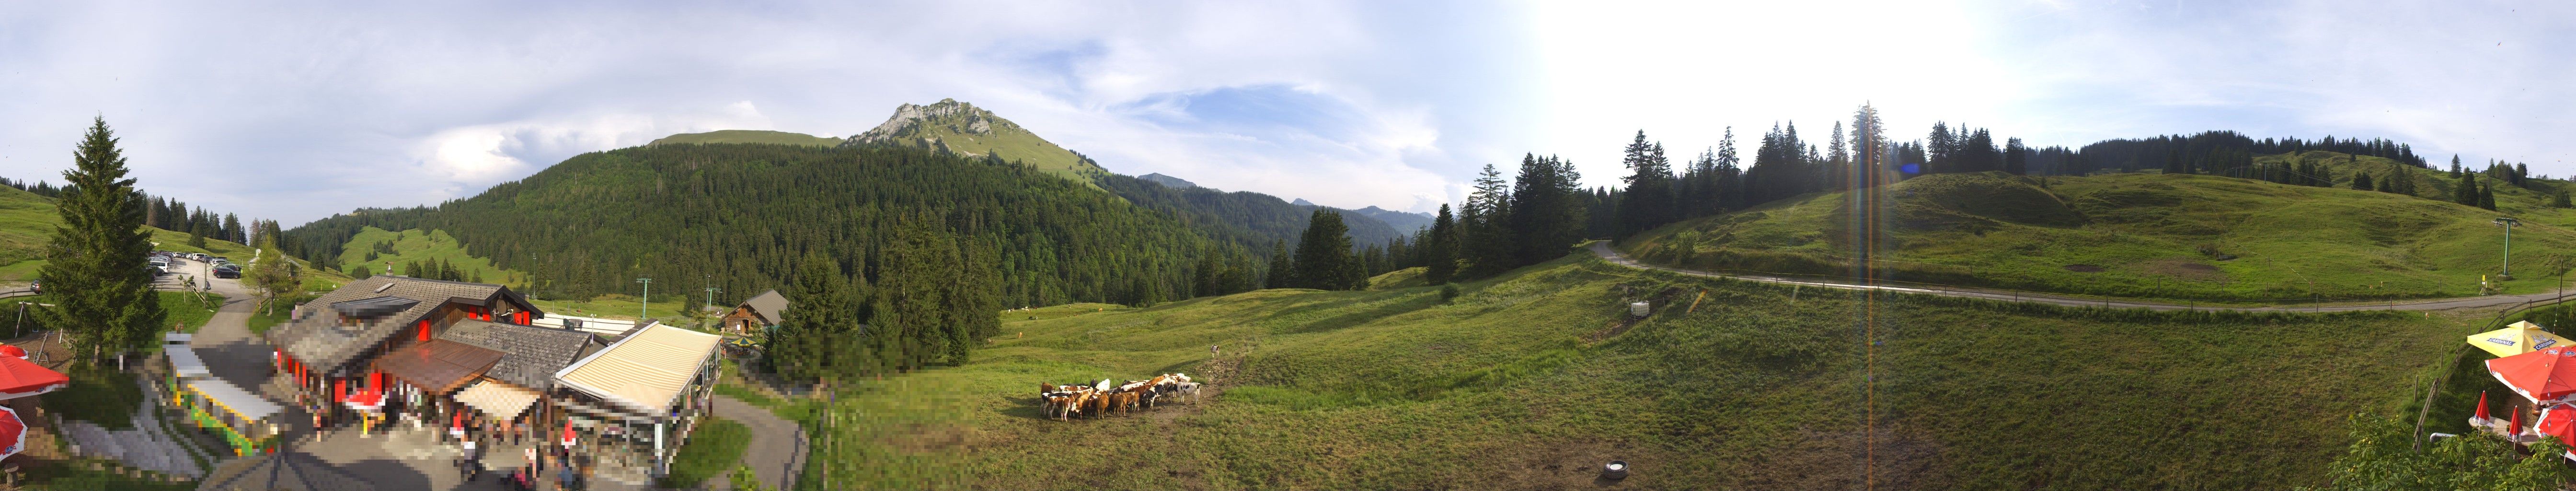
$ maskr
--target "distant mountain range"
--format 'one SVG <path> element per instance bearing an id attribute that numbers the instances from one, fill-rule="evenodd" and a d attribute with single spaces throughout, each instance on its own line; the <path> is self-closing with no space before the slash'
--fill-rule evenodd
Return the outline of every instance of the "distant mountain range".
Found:
<path id="1" fill-rule="evenodd" d="M 1137 178 L 1178 189 L 1186 189 L 1200 187 L 1194 183 L 1183 179 L 1158 173 L 1150 173 Z"/>
<path id="2" fill-rule="evenodd" d="M 1432 214 L 1416 212 L 1404 212 L 1384 209 L 1376 206 L 1370 206 L 1357 210 L 1352 210 L 1358 213 L 1384 222 L 1398 231 L 1409 233 L 1413 230 L 1430 227 L 1436 219 Z"/>

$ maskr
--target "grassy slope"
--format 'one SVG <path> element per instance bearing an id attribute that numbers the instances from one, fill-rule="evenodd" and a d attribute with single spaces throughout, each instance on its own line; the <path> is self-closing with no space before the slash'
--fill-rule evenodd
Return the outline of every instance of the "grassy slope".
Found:
<path id="1" fill-rule="evenodd" d="M 2177 298 L 2281 299 L 2307 297 L 2311 290 L 2329 300 L 2477 295 L 2480 276 L 2494 273 L 2503 252 L 2502 231 L 2489 222 L 2501 214 L 2441 201 L 2346 189 L 2296 186 L 2214 176 L 2125 174 L 2048 178 L 2045 190 L 2035 180 L 1995 174 L 1953 174 L 1908 180 L 1885 193 L 1896 210 L 1886 226 L 1894 261 L 1883 266 L 1924 281 L 2091 294 Z M 1823 273 L 1840 269 L 1822 264 L 1848 264 L 1855 242 L 1842 224 L 1851 222 L 1841 193 L 1821 193 L 1763 205 L 1744 212 L 1685 221 L 1623 242 L 1622 249 L 1647 261 L 1709 269 L 1732 268 L 1790 273 Z M 2504 283 L 2507 292 L 2540 292 L 2556 286 L 2555 275 L 2576 265 L 2576 236 L 2567 211 L 2540 207 L 2544 193 L 2507 187 L 2499 192 L 2500 210 L 2528 217 L 2514 235 L 2513 267 L 2521 279 Z M 2447 187 L 2419 169 L 2420 191 L 2430 196 Z M 2198 252 L 2204 243 L 2240 258 L 2222 261 Z M 2102 272 L 2070 272 L 2068 265 L 2098 265 Z"/>
<path id="2" fill-rule="evenodd" d="M 1843 292 L 1805 291 L 1620 269 L 1589 258 L 1568 258 L 1463 287 L 1455 303 L 1441 304 L 1435 287 L 1349 292 L 1266 290 L 1136 309 L 1083 305 L 1005 312 L 1004 335 L 966 366 L 930 369 L 859 385 L 830 414 L 844 422 L 837 445 L 818 445 L 812 476 L 830 473 L 841 486 L 888 488 L 972 487 L 999 489 L 1223 489 L 1538 488 L 1591 486 L 1591 466 L 1615 458 L 1635 463 L 1631 487 L 1793 489 L 1858 486 L 1863 396 L 1858 326 L 1863 304 Z M 2433 361 L 2421 355 L 2458 342 L 2449 320 L 2382 314 L 2323 317 L 2182 318 L 1907 297 L 1877 303 L 1881 482 L 1899 488 L 2245 488 L 2317 483 L 2326 462 L 2343 451 L 2343 416 L 2359 410 L 2393 413 L 2408 395 L 2387 389 L 2427 376 Z M 1185 371 L 1231 388 L 1205 403 L 1070 423 L 1039 419 L 1031 384 Z M 1670 307 L 1626 333 L 1589 343 L 1619 317 L 1622 291 L 1666 290 L 1683 304 L 1701 287 L 1710 292 L 1696 314 Z M 1228 363 L 1208 364 L 1210 344 L 1223 344 Z"/>
<path id="3" fill-rule="evenodd" d="M 0 185 L 0 281 L 21 281 L 33 279 L 45 261 L 39 258 L 42 247 L 51 239 L 54 229 L 61 221 L 52 199 Z M 243 260 L 249 257 L 249 247 L 228 241 L 208 240 L 208 246 L 203 249 L 187 246 L 189 234 L 147 227 L 158 250 L 185 252 L 201 252 Z"/>
<path id="4" fill-rule="evenodd" d="M 488 259 L 472 255 L 463 245 L 445 232 L 437 230 L 423 231 L 417 229 L 394 232 L 368 226 L 345 244 L 339 261 L 345 268 L 365 264 L 380 274 L 387 263 L 392 263 L 395 274 L 401 274 L 407 262 L 439 260 L 449 262 L 470 279 L 479 274 L 484 282 L 509 285 L 523 290 L 524 273 L 495 267 Z M 379 254 L 372 262 L 366 259 L 377 243 L 392 240 L 394 253 L 389 255 Z"/>
<path id="5" fill-rule="evenodd" d="M 624 320 L 634 320 L 644 310 L 634 295 L 608 294 L 585 300 L 557 300 L 531 299 L 532 303 L 547 313 Z M 674 318 L 680 317 L 685 306 L 683 297 L 690 293 L 685 288 L 679 291 L 665 292 L 658 288 L 649 309 L 649 314 L 657 314 L 668 323 Z M 668 288 L 674 285 L 664 285 Z"/>
<path id="6" fill-rule="evenodd" d="M 1422 267 L 1413 267 L 1388 272 L 1371 278 L 1368 284 L 1368 290 L 1388 290 L 1424 286 L 1429 284 L 1425 276 L 1428 268 Z"/>
<path id="7" fill-rule="evenodd" d="M 831 147 L 841 143 L 842 139 L 786 132 L 758 130 L 720 130 L 710 132 L 677 134 L 654 140 L 646 145 L 676 144 L 753 143 Z"/>

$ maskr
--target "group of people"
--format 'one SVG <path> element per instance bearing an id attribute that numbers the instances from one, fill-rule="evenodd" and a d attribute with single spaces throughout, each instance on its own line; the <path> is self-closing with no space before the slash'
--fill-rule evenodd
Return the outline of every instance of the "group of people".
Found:
<path id="1" fill-rule="evenodd" d="M 559 490 L 580 489 L 582 460 L 571 453 L 569 447 L 541 444 L 524 446 L 519 451 L 525 465 L 520 466 L 501 478 L 514 489 L 532 491 L 538 489 L 550 470 Z M 495 426 L 471 429 L 451 429 L 451 435 L 458 439 L 463 451 L 455 464 L 466 481 L 478 480 L 489 468 L 484 460 L 494 445 L 506 440 L 515 446 L 526 440 L 522 432 L 508 431 Z"/>

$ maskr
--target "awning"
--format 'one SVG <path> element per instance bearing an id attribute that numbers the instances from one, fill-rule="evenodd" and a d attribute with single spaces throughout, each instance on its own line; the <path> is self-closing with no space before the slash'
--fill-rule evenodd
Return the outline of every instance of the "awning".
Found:
<path id="1" fill-rule="evenodd" d="M 374 362 L 376 369 L 419 388 L 430 394 L 444 394 L 478 378 L 504 356 L 503 352 L 438 338 L 390 353 Z"/>
<path id="2" fill-rule="evenodd" d="M 496 419 L 506 420 L 513 419 L 525 412 L 536 401 L 541 398 L 541 394 L 536 391 L 488 379 L 485 379 L 474 383 L 457 392 L 453 398 Z"/>
<path id="3" fill-rule="evenodd" d="M 185 384 L 189 390 L 204 396 L 226 410 L 245 420 L 252 421 L 263 420 L 283 412 L 283 408 L 275 403 L 223 380 L 209 377 L 189 381 Z"/>
<path id="4" fill-rule="evenodd" d="M 171 345 L 165 347 L 165 354 L 174 374 L 182 378 L 200 378 L 210 376 L 211 372 L 194 349 L 181 345 Z"/>
<path id="5" fill-rule="evenodd" d="M 655 323 L 646 326 L 606 348 L 559 371 L 555 378 L 564 385 L 645 416 L 664 416 L 678 400 L 679 395 L 689 387 L 716 353 L 721 336 Z"/>

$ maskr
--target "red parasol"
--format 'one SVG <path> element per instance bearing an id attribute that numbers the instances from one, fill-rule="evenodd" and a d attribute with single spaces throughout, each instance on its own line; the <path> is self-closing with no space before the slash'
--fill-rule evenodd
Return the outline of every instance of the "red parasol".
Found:
<path id="1" fill-rule="evenodd" d="M 10 345 L 0 344 L 0 356 L 14 357 L 21 359 L 27 359 L 29 355 L 26 350 L 14 345 Z"/>
<path id="2" fill-rule="evenodd" d="M 2576 442 L 2576 406 L 2564 404 L 2559 404 L 2550 407 L 2542 412 L 2536 430 L 2542 436 L 2556 437 L 2563 442 Z M 2571 451 L 2569 458 L 2576 458 L 2576 451 Z"/>
<path id="3" fill-rule="evenodd" d="M 25 449 L 26 432 L 26 425 L 14 410 L 6 407 L 0 407 L 0 442 L 6 442 L 5 448 L 0 448 L 0 459 L 15 455 Z"/>
<path id="4" fill-rule="evenodd" d="M 2509 436 L 2518 438 L 2524 431 L 2522 416 L 2519 409 L 2512 410 Z"/>
<path id="5" fill-rule="evenodd" d="M 2487 394 L 2482 391 L 2474 413 L 2473 420 L 2483 423 L 2492 420 L 2487 403 Z"/>
<path id="6" fill-rule="evenodd" d="M 562 445 L 568 449 L 574 445 L 575 441 L 575 435 L 572 423 L 568 417 L 565 422 L 563 432 Z"/>
<path id="7" fill-rule="evenodd" d="M 2576 399 L 2576 362 L 2560 363 L 2576 356 L 2576 347 L 2563 346 L 2487 360 L 2486 364 L 2492 375 L 2512 390 L 2537 404 L 2546 405 Z"/>
<path id="8" fill-rule="evenodd" d="M 10 399 L 41 394 L 62 388 L 68 385 L 69 379 L 65 375 L 20 358 L 12 357 L 0 357 L 0 400 Z"/>

